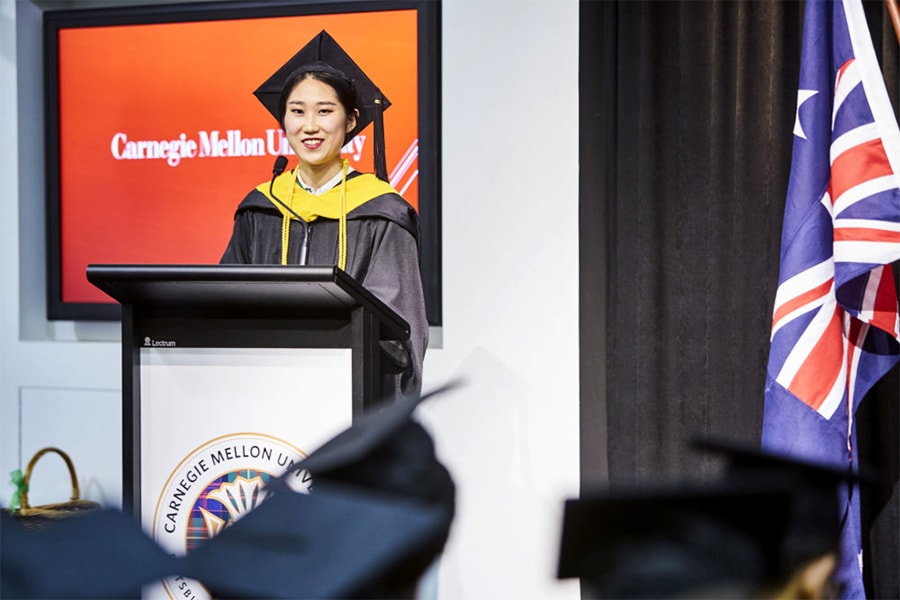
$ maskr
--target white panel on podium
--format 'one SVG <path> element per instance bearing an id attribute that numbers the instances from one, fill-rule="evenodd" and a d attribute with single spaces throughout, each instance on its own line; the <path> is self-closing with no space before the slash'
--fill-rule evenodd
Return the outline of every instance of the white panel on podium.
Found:
<path id="1" fill-rule="evenodd" d="M 263 498 L 262 487 L 270 477 L 279 475 L 351 424 L 351 351 L 347 349 L 242 349 L 150 348 L 141 350 L 140 371 L 142 405 L 141 438 L 141 518 L 144 528 L 168 551 L 182 556 L 254 507 Z M 197 598 L 204 598 L 204 589 L 195 581 L 169 579 L 147 591 L 147 597 L 180 597 L 188 584 Z M 302 476 L 294 478 L 294 487 L 301 489 L 306 481 Z"/>

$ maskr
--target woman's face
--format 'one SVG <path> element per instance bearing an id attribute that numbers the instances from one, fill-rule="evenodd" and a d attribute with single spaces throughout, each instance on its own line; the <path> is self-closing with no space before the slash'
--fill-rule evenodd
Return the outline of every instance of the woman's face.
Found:
<path id="1" fill-rule="evenodd" d="M 356 126 L 356 114 L 348 116 L 344 107 L 340 102 L 335 91 L 330 85 L 313 78 L 305 78 L 294 87 L 287 99 L 284 120 L 284 128 L 291 147 L 302 162 L 309 166 L 327 166 L 340 161 L 340 152 L 345 136 Z"/>

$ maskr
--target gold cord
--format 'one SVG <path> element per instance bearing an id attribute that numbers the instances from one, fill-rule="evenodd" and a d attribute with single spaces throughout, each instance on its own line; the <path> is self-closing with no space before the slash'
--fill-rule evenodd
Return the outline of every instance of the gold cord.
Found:
<path id="1" fill-rule="evenodd" d="M 346 270 L 347 246 L 347 226 L 346 193 L 346 181 L 349 164 L 348 160 L 342 159 L 342 176 L 340 202 L 341 202 L 339 224 L 339 248 L 338 267 L 342 270 Z"/>
<path id="2" fill-rule="evenodd" d="M 288 265 L 288 250 L 289 242 L 290 222 L 291 218 L 289 213 L 283 213 L 282 232 L 282 252 L 281 265 Z M 290 192 L 288 206 L 293 207 L 293 198 L 295 186 L 297 185 L 296 178 L 292 170 L 292 175 L 290 188 Z"/>
<path id="3" fill-rule="evenodd" d="M 281 264 L 287 266 L 289 233 L 290 223 L 290 218 L 288 214 L 283 214 L 282 231 L 282 243 Z"/>

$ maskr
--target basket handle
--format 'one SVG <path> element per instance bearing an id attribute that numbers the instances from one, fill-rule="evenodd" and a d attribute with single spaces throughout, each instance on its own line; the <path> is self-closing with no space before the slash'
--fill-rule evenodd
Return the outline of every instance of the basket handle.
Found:
<path id="1" fill-rule="evenodd" d="M 80 495 L 77 478 L 73 463 L 68 455 L 60 449 L 55 447 L 45 447 L 37 452 L 31 459 L 27 465 L 24 477 L 24 488 L 21 494 L 20 505 L 20 509 L 27 509 L 31 508 L 28 502 L 28 486 L 33 469 L 37 461 L 45 454 L 52 452 L 61 456 L 67 465 L 70 474 L 72 486 L 72 493 L 71 500 L 74 501 L 78 500 Z"/>

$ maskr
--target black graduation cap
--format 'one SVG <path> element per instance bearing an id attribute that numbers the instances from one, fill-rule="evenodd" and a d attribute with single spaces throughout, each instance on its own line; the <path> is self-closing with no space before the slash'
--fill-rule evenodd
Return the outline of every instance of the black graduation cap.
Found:
<path id="1" fill-rule="evenodd" d="M 785 489 L 791 491 L 790 528 L 782 543 L 781 561 L 790 568 L 830 551 L 839 549 L 839 540 L 846 516 L 846 509 L 852 496 L 859 493 L 859 486 L 883 486 L 887 482 L 870 467 L 863 465 L 854 468 L 848 460 L 846 465 L 841 466 L 800 458 L 722 438 L 694 439 L 694 445 L 700 449 L 715 453 L 725 458 L 726 463 L 722 479 L 726 482 L 745 482 L 771 489 Z"/>
<path id="2" fill-rule="evenodd" d="M 764 491 L 732 486 L 698 487 L 685 485 L 653 489 L 586 493 L 581 498 L 566 501 L 557 574 L 559 578 L 580 577 L 590 597 L 621 598 L 714 597 L 718 594 L 752 595 L 782 577 L 778 557 L 779 544 L 786 530 L 790 495 L 786 492 Z"/>
<path id="3" fill-rule="evenodd" d="M 295 466 L 294 473 L 308 472 L 312 475 L 313 483 L 333 481 L 380 490 L 386 493 L 417 498 L 424 501 L 445 504 L 453 498 L 454 486 L 448 472 L 437 459 L 432 438 L 418 421 L 413 418 L 413 413 L 422 401 L 457 386 L 458 382 L 452 382 L 423 396 L 409 397 L 376 408 L 359 419 L 349 428 L 327 442 Z"/>
<path id="4" fill-rule="evenodd" d="M 384 145 L 383 113 L 391 104 L 378 87 L 327 31 L 322 30 L 255 90 L 254 94 L 281 125 L 284 114 L 279 114 L 279 99 L 285 82 L 290 74 L 300 68 L 325 65 L 337 70 L 355 84 L 359 113 L 356 127 L 345 138 L 345 144 L 371 123 L 374 123 L 374 132 L 375 174 L 383 180 L 387 180 Z"/>
<path id="5" fill-rule="evenodd" d="M 704 484 L 687 482 L 651 488 L 586 493 L 581 499 L 566 501 L 557 576 L 579 578 L 600 597 L 627 598 L 714 594 L 750 597 L 782 584 L 808 561 L 840 551 L 841 510 L 839 491 L 863 478 L 850 470 L 808 462 L 732 442 L 705 440 L 695 441 L 696 446 L 722 454 L 727 464 L 719 479 Z"/>
<path id="6" fill-rule="evenodd" d="M 460 382 L 453 381 L 425 395 L 409 397 L 376 408 L 356 421 L 352 426 L 324 444 L 295 466 L 293 473 L 286 474 L 284 478 L 312 476 L 312 492 L 336 485 L 340 487 L 349 486 L 397 498 L 413 500 L 431 508 L 441 517 L 441 528 L 416 561 L 408 561 L 399 577 L 411 577 L 424 571 L 441 552 L 448 537 L 455 511 L 455 484 L 447 469 L 437 458 L 432 438 L 422 425 L 413 418 L 413 413 L 422 401 L 456 387 Z"/>
<path id="7" fill-rule="evenodd" d="M 443 528 L 443 515 L 421 503 L 384 496 L 359 489 L 330 487 L 307 494 L 296 493 L 278 481 L 261 505 L 183 558 L 182 574 L 200 581 L 215 598 L 350 598 L 398 597 L 397 589 L 383 585 L 385 575 L 417 557 Z"/>
<path id="8" fill-rule="evenodd" d="M 203 582 L 219 597 L 327 598 L 412 596 L 415 583 L 444 548 L 455 511 L 455 487 L 449 472 L 436 458 L 431 437 L 412 415 L 422 400 L 448 388 L 451 384 L 427 396 L 406 398 L 371 410 L 268 486 L 271 494 L 261 505 L 187 556 L 188 575 Z M 310 495 L 297 494 L 290 489 L 290 478 L 311 476 L 313 482 Z"/>
<path id="9" fill-rule="evenodd" d="M 165 577 L 179 574 L 180 564 L 145 534 L 136 520 L 115 509 L 106 509 L 64 519 L 37 530 L 27 528 L 4 511 L 0 517 L 0 598 L 92 598 L 140 598 L 143 586 Z"/>

